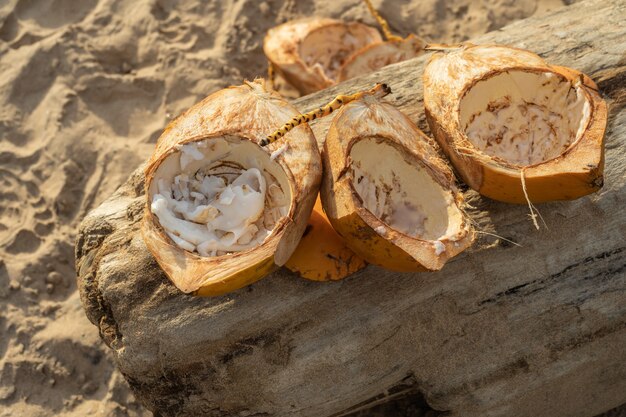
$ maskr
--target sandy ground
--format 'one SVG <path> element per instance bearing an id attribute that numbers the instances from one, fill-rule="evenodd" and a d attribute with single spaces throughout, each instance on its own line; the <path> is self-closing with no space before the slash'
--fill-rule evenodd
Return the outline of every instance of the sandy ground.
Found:
<path id="1" fill-rule="evenodd" d="M 265 74 L 266 64 L 261 48 L 263 34 L 272 26 L 297 17 L 319 15 L 374 23 L 364 6 L 356 0 L 267 0 L 184 1 L 88 0 L 4 0 L 0 2 L 0 416 L 146 416 L 151 415 L 135 401 L 94 328 L 84 316 L 76 289 L 73 252 L 74 233 L 82 217 L 116 189 L 150 152 L 167 121 L 214 90 Z M 511 21 L 562 6 L 568 0 L 374 0 L 396 33 L 403 35 L 413 32 L 433 41 L 456 42 L 501 27 Z"/>

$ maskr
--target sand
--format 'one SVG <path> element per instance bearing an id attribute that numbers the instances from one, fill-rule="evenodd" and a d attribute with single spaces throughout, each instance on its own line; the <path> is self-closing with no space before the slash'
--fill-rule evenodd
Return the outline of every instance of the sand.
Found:
<path id="1" fill-rule="evenodd" d="M 363 5 L 355 0 L 183 1 L 85 0 L 4 0 L 0 5 L 0 416 L 150 416 L 134 399 L 95 328 L 84 316 L 76 289 L 73 250 L 77 226 L 84 215 L 111 194 L 148 155 L 165 124 L 183 110 L 217 89 L 265 74 L 266 62 L 261 49 L 264 32 L 274 25 L 302 16 L 319 15 L 375 23 Z M 412 32 L 436 42 L 458 42 L 498 28 L 514 20 L 553 9 L 571 1 L 563 0 L 383 0 L 374 1 L 394 31 L 402 36 Z"/>

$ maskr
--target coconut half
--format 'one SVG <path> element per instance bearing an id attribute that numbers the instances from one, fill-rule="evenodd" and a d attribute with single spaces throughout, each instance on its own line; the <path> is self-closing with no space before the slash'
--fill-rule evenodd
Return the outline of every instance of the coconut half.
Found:
<path id="1" fill-rule="evenodd" d="M 423 73 L 425 115 L 435 137 L 467 184 L 480 193 L 496 200 L 513 203 L 526 203 L 524 184 L 530 201 L 539 202 L 574 199 L 596 191 L 602 186 L 604 154 L 603 140 L 607 117 L 607 108 L 593 81 L 578 71 L 548 64 L 536 54 L 520 49 L 494 45 L 475 46 L 467 45 L 434 54 Z"/>
<path id="2" fill-rule="evenodd" d="M 334 19 L 313 17 L 291 21 L 273 28 L 269 30 L 264 39 L 264 52 L 268 59 L 282 76 L 302 94 L 308 94 L 328 87 L 335 84 L 338 73 L 345 62 L 353 53 L 368 45 L 382 41 L 380 34 L 375 28 L 356 22 L 349 23 Z"/>
<path id="3" fill-rule="evenodd" d="M 425 44 L 423 40 L 412 34 L 406 38 L 397 40 L 388 40 L 384 42 L 367 45 L 356 52 L 349 58 L 341 68 L 337 77 L 337 82 L 341 82 L 356 77 L 374 72 L 385 66 L 411 59 L 423 54 Z"/>
<path id="4" fill-rule="evenodd" d="M 288 269 L 303 278 L 314 281 L 334 281 L 343 279 L 364 268 L 368 264 L 347 245 L 345 241 L 334 229 L 324 212 L 320 199 L 318 198 L 315 205 L 303 236 L 291 257 L 285 265 Z"/>
<path id="5" fill-rule="evenodd" d="M 471 246 L 475 234 L 461 207 L 464 199 L 455 186 L 453 173 L 438 155 L 433 143 L 404 115 L 391 104 L 379 101 L 376 97 L 369 95 L 348 104 L 338 111 L 328 131 L 323 156 L 324 170 L 321 193 L 324 209 L 332 225 L 345 240 L 349 247 L 368 262 L 398 271 L 440 270 L 449 259 Z"/>
<path id="6" fill-rule="evenodd" d="M 314 204 L 321 177 L 321 162 L 315 139 L 308 125 L 300 126 L 289 133 L 288 142 L 262 147 L 258 144 L 266 135 L 300 113 L 277 94 L 266 90 L 261 80 L 216 92 L 191 108 L 169 125 L 161 136 L 146 170 L 146 189 L 147 201 L 142 230 L 145 243 L 169 278 L 181 291 L 201 295 L 219 295 L 252 283 L 287 261 L 299 242 Z"/>

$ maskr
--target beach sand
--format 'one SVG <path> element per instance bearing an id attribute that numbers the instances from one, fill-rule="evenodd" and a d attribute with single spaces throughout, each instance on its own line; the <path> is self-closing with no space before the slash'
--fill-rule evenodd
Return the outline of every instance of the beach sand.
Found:
<path id="1" fill-rule="evenodd" d="M 262 50 L 263 35 L 271 27 L 297 17 L 316 15 L 375 23 L 362 3 L 356 0 L 181 1 L 87 0 L 3 0 L 0 7 L 0 416 L 150 416 L 134 399 L 121 374 L 116 371 L 107 347 L 101 341 L 96 328 L 84 316 L 76 288 L 73 249 L 77 226 L 86 213 L 109 196 L 150 153 L 166 123 L 195 102 L 221 88 L 266 74 L 266 62 Z M 377 0 L 373 1 L 398 35 L 413 32 L 435 42 L 458 42 L 500 27 L 510 22 L 565 5 L 568 0 Z"/>

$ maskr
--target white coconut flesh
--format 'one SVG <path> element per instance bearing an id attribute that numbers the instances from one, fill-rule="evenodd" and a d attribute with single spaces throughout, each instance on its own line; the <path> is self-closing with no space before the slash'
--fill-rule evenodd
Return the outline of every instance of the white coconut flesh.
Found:
<path id="1" fill-rule="evenodd" d="M 354 52 L 375 41 L 365 27 L 354 25 L 355 26 L 340 25 L 329 25 L 314 30 L 303 39 L 300 45 L 299 54 L 305 65 L 322 76 L 330 82 L 334 82 L 342 65 Z"/>
<path id="2" fill-rule="evenodd" d="M 291 192 L 287 177 L 281 166 L 257 145 L 247 140 L 229 136 L 207 139 L 182 145 L 179 149 L 164 159 L 157 169 L 150 186 L 150 210 L 157 218 L 164 231 L 178 247 L 190 252 L 195 252 L 202 256 L 220 256 L 253 248 L 263 243 L 270 235 L 281 219 L 289 213 L 291 201 Z"/>
<path id="3" fill-rule="evenodd" d="M 361 139 L 353 145 L 350 152 L 352 181 L 353 187 L 363 203 L 363 207 L 392 229 L 416 239 L 436 241 L 446 238 L 453 240 L 462 227 L 463 217 L 450 190 L 445 189 L 434 179 L 428 169 L 419 162 L 405 157 L 394 145 L 373 137 Z M 438 255 L 443 250 L 438 249 Z"/>
<path id="4" fill-rule="evenodd" d="M 587 126 L 590 116 L 590 104 L 581 87 L 552 72 L 530 72 L 518 70 L 511 70 L 500 73 L 478 82 L 468 91 L 460 102 L 459 115 L 460 125 L 472 145 L 485 154 L 500 159 L 517 166 L 529 166 L 550 160 L 559 156 L 581 137 Z"/>

